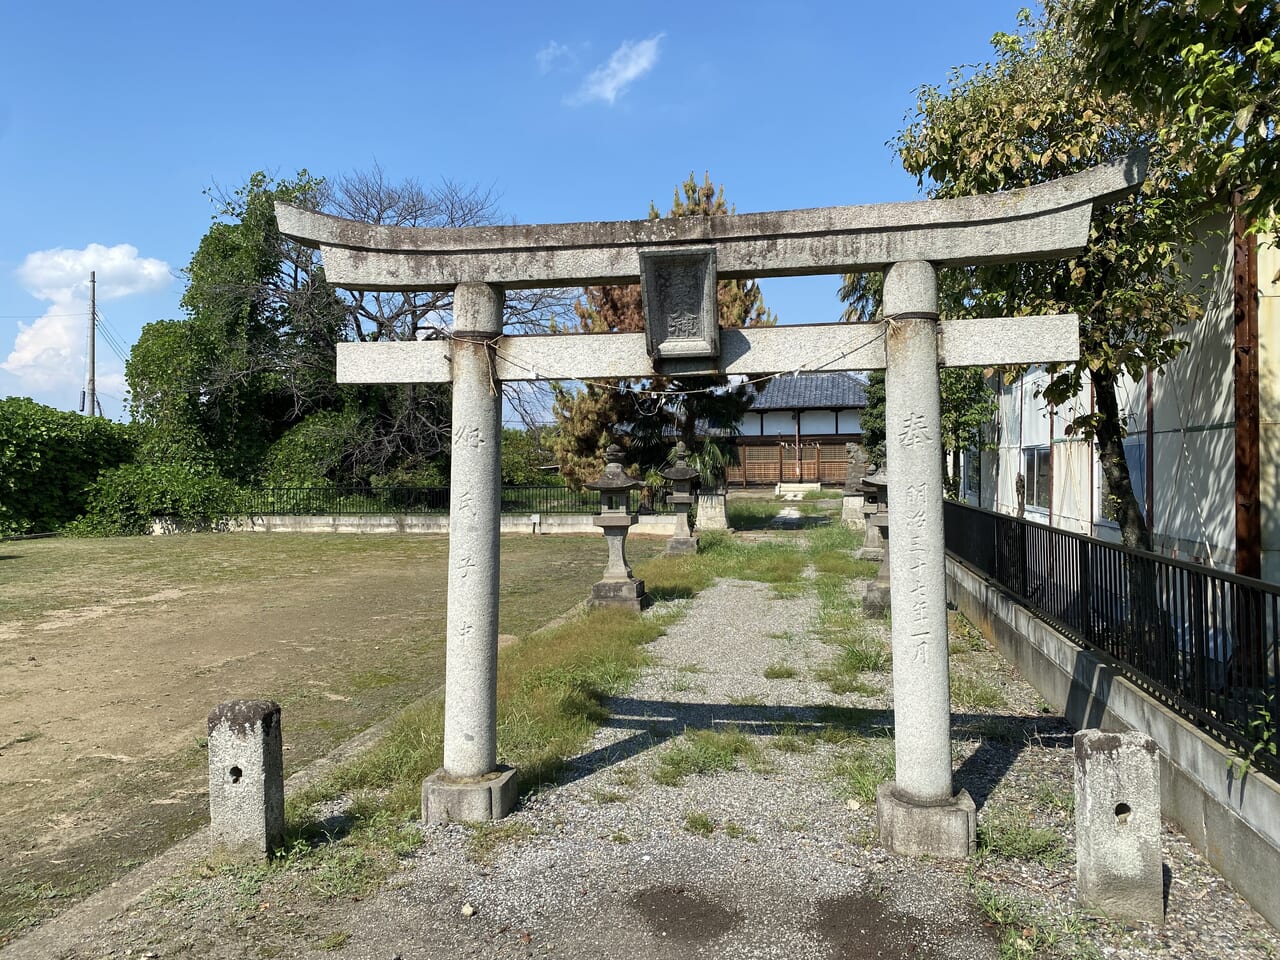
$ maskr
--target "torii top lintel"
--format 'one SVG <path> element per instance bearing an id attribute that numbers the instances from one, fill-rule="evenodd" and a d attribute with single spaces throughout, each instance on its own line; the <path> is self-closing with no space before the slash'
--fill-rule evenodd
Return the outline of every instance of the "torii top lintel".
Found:
<path id="1" fill-rule="evenodd" d="M 1145 177 L 1146 155 L 1139 153 L 1040 185 L 974 197 L 743 214 L 630 221 L 452 228 L 420 228 L 373 225 L 317 213 L 279 202 L 274 207 L 282 234 L 321 249 L 328 281 L 338 286 L 362 290 L 424 291 L 449 289 L 461 282 L 482 282 L 513 288 L 637 283 L 641 251 L 715 246 L 718 277 L 723 279 L 861 272 L 915 259 L 948 265 L 1064 257 L 1085 247 L 1093 206 L 1134 191 Z"/>

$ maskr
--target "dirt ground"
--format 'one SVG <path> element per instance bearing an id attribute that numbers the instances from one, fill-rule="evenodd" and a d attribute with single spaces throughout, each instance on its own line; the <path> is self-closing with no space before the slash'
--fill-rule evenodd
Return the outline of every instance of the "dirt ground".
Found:
<path id="1" fill-rule="evenodd" d="M 107 540 L 53 540 L 0 543 L 0 811 L 0 944 L 33 918 L 50 915 L 169 845 L 207 818 L 205 716 L 222 700 L 245 697 L 273 698 L 283 705 L 286 775 L 442 683 L 447 538 L 414 536 L 290 535 L 207 535 Z M 504 537 L 500 630 L 521 636 L 586 598 L 604 563 L 602 540 L 589 537 Z M 641 540 L 632 552 L 642 558 L 658 548 Z"/>

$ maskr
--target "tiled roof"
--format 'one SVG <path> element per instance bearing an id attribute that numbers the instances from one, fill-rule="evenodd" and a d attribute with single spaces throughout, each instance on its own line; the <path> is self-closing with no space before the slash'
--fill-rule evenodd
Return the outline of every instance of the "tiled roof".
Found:
<path id="1" fill-rule="evenodd" d="M 858 377 L 845 373 L 801 373 L 796 375 L 782 374 L 774 377 L 752 401 L 750 410 L 757 411 L 781 409 L 832 409 L 861 408 L 866 406 L 865 381 Z"/>

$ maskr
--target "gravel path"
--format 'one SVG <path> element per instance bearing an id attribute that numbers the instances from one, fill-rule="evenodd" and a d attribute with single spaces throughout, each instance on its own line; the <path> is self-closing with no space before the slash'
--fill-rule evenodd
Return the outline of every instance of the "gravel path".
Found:
<path id="1" fill-rule="evenodd" d="M 1256 958 L 1280 956 L 1280 937 L 1166 825 L 1163 850 L 1171 875 L 1167 924 L 1129 930 L 1079 917 L 1073 907 L 1070 731 L 1004 661 L 961 626 L 952 635 L 956 778 L 978 801 L 980 824 L 1041 828 L 1058 846 L 1038 858 L 987 856 L 980 864 L 906 860 L 889 856 L 877 845 L 874 810 L 850 784 L 849 767 L 861 758 L 891 756 L 889 676 L 868 674 L 861 692 L 838 695 L 814 676 L 836 651 L 818 639 L 819 609 L 813 590 L 781 596 L 766 584 L 722 580 L 693 600 L 658 606 L 657 616 L 679 606 L 682 617 L 650 648 L 654 661 L 631 691 L 609 703 L 612 718 L 568 769 L 562 785 L 543 791 L 498 825 L 426 827 L 426 842 L 380 892 L 362 903 L 337 903 L 304 920 L 292 941 L 258 955 L 415 960 L 462 957 L 664 958 L 998 958 L 1001 932 L 988 917 L 1015 913 L 1024 956 L 1171 958 Z M 85 935 L 85 946 L 65 957 L 251 957 L 235 939 L 220 941 L 215 922 L 191 901 L 169 908 L 154 900 Z M 736 769 L 686 777 L 676 785 L 661 784 L 700 731 L 745 735 Z M 767 670 L 782 663 L 796 670 L 792 677 L 766 679 Z"/>
<path id="2" fill-rule="evenodd" d="M 849 744 L 815 742 L 811 752 L 783 752 L 768 744 L 831 715 L 830 706 L 867 708 L 873 737 L 877 714 L 888 724 L 888 695 L 836 695 L 812 673 L 832 657 L 833 648 L 813 638 L 818 606 L 811 595 L 779 599 L 767 584 L 723 581 L 684 604 L 683 618 L 651 647 L 656 662 L 628 695 L 611 703 L 613 718 L 571 769 L 564 785 L 540 794 L 490 834 L 496 845 L 490 856 L 476 858 L 473 831 L 461 826 L 431 828 L 422 854 L 376 900 L 341 924 L 352 936 L 337 955 L 352 958 L 510 956 L 677 958 L 986 958 L 999 956 L 999 933 L 979 912 L 963 864 L 900 860 L 876 846 L 873 805 L 845 799 L 835 769 L 850 752 Z M 989 858 L 981 872 L 991 897 L 1004 893 L 1032 905 L 1051 919 L 1025 941 L 1032 950 L 1054 939 L 1062 956 L 1250 958 L 1280 955 L 1280 937 L 1211 870 L 1183 838 L 1166 828 L 1165 854 L 1173 874 L 1166 926 L 1131 930 L 1073 920 L 1074 879 L 1070 855 L 1055 865 Z M 996 654 L 971 650 L 955 670 L 972 670 L 1000 692 L 1002 706 L 956 710 L 957 781 L 979 799 L 980 818 L 1030 810 L 1070 840 L 1071 814 L 1043 801 L 1071 791 L 1070 732 Z M 733 726 L 761 744 L 760 759 L 731 772 L 689 777 L 676 787 L 654 782 L 664 754 L 681 747 L 680 732 Z M 798 669 L 795 679 L 764 679 L 765 668 L 784 661 Z"/>

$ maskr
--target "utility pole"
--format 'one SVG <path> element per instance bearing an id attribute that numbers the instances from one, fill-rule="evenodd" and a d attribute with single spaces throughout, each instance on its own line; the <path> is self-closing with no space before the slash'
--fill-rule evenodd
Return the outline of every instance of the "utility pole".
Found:
<path id="1" fill-rule="evenodd" d="M 96 323 L 96 271 L 91 271 L 90 278 L 90 315 L 89 319 L 87 396 L 88 416 L 97 416 L 95 357 Z"/>

